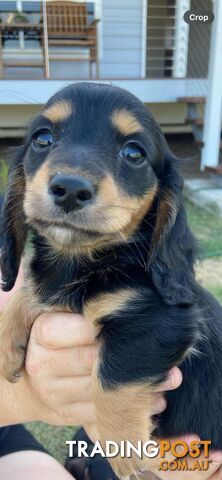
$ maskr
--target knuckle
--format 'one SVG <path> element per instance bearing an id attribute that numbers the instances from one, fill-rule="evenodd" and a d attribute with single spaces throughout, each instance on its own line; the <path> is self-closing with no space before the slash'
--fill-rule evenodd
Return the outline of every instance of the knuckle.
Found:
<path id="1" fill-rule="evenodd" d="M 51 315 L 47 314 L 41 314 L 37 319 L 35 323 L 35 329 L 36 339 L 38 343 L 45 347 L 49 347 L 49 348 L 54 346 L 53 333 L 53 325 Z"/>
<path id="2" fill-rule="evenodd" d="M 79 360 L 83 368 L 89 370 L 89 372 L 92 368 L 95 358 L 95 356 L 94 349 L 93 349 L 89 347 L 85 347 L 80 350 Z"/>
<path id="3" fill-rule="evenodd" d="M 37 371 L 38 367 L 35 361 L 33 361 L 33 359 L 28 356 L 26 357 L 25 366 L 26 372 L 27 372 L 29 376 L 31 376 L 35 375 L 36 371 Z"/>
<path id="4" fill-rule="evenodd" d="M 161 397 L 158 401 L 158 406 L 159 412 L 161 412 L 165 410 L 167 405 L 166 399 L 163 397 Z"/>

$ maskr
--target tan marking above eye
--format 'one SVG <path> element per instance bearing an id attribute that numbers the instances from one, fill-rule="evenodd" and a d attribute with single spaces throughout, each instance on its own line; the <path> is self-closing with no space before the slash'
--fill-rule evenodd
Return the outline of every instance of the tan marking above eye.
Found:
<path id="1" fill-rule="evenodd" d="M 74 112 L 74 108 L 69 101 L 63 100 L 53 104 L 46 108 L 43 112 L 43 116 L 45 117 L 52 122 L 58 122 L 63 121 L 70 117 L 73 112 Z"/>
<path id="2" fill-rule="evenodd" d="M 120 109 L 122 110 L 116 110 L 112 113 L 111 117 L 111 121 L 114 127 L 118 129 L 120 133 L 126 136 L 134 133 L 141 132 L 145 129 L 143 127 L 133 114 L 129 111 L 125 109 Z"/>

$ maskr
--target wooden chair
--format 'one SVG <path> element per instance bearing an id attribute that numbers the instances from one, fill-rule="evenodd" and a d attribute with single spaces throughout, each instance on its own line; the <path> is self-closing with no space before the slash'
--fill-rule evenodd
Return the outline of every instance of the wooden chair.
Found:
<path id="1" fill-rule="evenodd" d="M 45 68 L 44 54 L 39 59 L 35 56 L 32 58 L 26 58 L 25 54 L 25 50 L 13 55 L 11 59 L 5 59 L 3 53 L 5 42 L 9 39 L 19 39 L 19 32 L 21 32 L 29 38 L 35 33 L 34 39 L 39 39 L 41 29 L 38 23 L 30 23 L 25 19 L 16 19 L 17 13 L 14 13 L 11 17 L 6 23 L 0 22 L 0 78 L 4 78 L 5 70 L 7 68 L 34 68 Z"/>
<path id="2" fill-rule="evenodd" d="M 47 28 L 48 32 L 48 45 L 57 47 L 64 46 L 69 46 L 89 49 L 90 77 L 92 79 L 92 66 L 94 62 L 96 65 L 96 76 L 99 77 L 98 45 L 97 36 L 97 24 L 99 20 L 95 19 L 90 23 L 88 22 L 87 7 L 87 3 L 80 3 L 68 1 L 51 1 L 46 3 Z M 73 58 L 68 58 L 65 56 L 60 55 L 57 60 L 69 60 L 73 61 Z"/>

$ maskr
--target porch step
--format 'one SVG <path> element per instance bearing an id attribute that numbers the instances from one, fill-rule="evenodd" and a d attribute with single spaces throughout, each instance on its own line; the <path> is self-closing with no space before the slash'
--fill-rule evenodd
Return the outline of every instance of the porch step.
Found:
<path id="1" fill-rule="evenodd" d="M 215 170 L 212 174 L 211 178 L 194 178 L 185 180 L 185 195 L 194 203 L 209 211 L 215 211 L 215 207 L 216 207 L 220 216 L 222 216 L 222 198 L 221 177 L 215 176 Z"/>
<path id="2" fill-rule="evenodd" d="M 220 141 L 219 160 L 219 165 L 218 163 L 217 167 L 205 167 L 205 170 L 213 174 L 218 175 L 222 178 L 222 138 Z M 204 141 L 200 139 L 195 138 L 195 143 L 198 145 L 200 149 L 204 147 Z"/>
<path id="3" fill-rule="evenodd" d="M 206 166 L 205 168 L 205 172 L 206 171 L 215 175 L 222 177 L 222 165 L 220 162 L 217 167 L 210 167 Z M 221 185 L 222 187 L 222 184 Z"/>
<path id="4" fill-rule="evenodd" d="M 195 143 L 201 147 L 201 149 L 204 145 L 204 141 L 203 140 L 199 140 L 195 139 Z M 222 140 L 221 138 L 220 145 L 220 150 L 222 150 Z"/>
<path id="5" fill-rule="evenodd" d="M 195 143 L 199 146 L 200 149 L 204 147 L 203 135 L 204 119 L 204 112 L 206 97 L 196 97 L 189 96 L 185 97 L 179 97 L 177 102 L 186 103 L 186 124 L 192 126 L 192 131 Z M 209 167 L 208 169 L 206 166 L 206 170 L 217 176 L 219 175 L 222 179 L 222 137 L 220 142 L 219 165 L 215 168 Z"/>
<path id="6" fill-rule="evenodd" d="M 190 117 L 189 119 L 189 116 L 186 120 L 186 124 L 194 125 L 199 126 L 201 126 L 202 127 L 204 123 L 204 119 L 202 118 L 194 118 Z"/>
<path id="7" fill-rule="evenodd" d="M 201 148 L 205 145 L 204 144 L 203 140 L 195 139 L 195 143 Z"/>
<path id="8" fill-rule="evenodd" d="M 187 114 L 186 123 L 188 125 L 192 125 L 192 130 L 194 138 L 197 144 L 200 146 L 202 145 L 203 130 L 204 120 L 202 116 L 203 115 L 204 106 L 206 99 L 206 97 L 202 96 L 198 97 L 194 96 L 189 96 L 185 97 L 180 97 L 178 98 L 178 102 L 185 103 L 187 112 L 185 113 Z"/>
<path id="9" fill-rule="evenodd" d="M 187 97 L 180 97 L 178 98 L 178 102 L 190 104 L 196 104 L 205 103 L 206 97 L 193 97 L 189 96 Z"/>

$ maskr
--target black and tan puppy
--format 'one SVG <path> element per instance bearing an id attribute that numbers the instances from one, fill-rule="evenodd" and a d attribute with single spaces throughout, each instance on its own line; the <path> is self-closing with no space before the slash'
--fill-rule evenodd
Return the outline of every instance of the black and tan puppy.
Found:
<path id="1" fill-rule="evenodd" d="M 159 417 L 155 434 L 161 436 L 174 436 L 190 432 L 198 434 L 205 440 L 212 440 L 215 448 L 222 448 L 222 307 L 196 283 L 193 270 L 195 247 L 192 235 L 188 227 L 182 197 L 182 181 L 176 170 L 176 163 L 158 126 L 143 104 L 131 94 L 113 86 L 88 83 L 80 83 L 69 86 L 55 95 L 31 124 L 24 143 L 10 172 L 3 213 L 4 243 L 1 260 L 4 290 L 10 290 L 15 282 L 28 231 L 32 232 L 33 255 L 27 275 L 27 285 L 12 298 L 0 317 L 1 371 L 11 382 L 16 380 L 23 365 L 26 346 L 31 326 L 37 315 L 45 310 L 82 312 L 93 323 L 100 343 L 100 357 L 94 372 L 93 384 L 100 440 L 130 440 L 135 444 L 148 439 L 154 427 L 149 412 L 158 383 L 162 381 L 171 367 L 179 364 L 183 374 L 183 384 L 178 390 L 167 394 L 167 410 Z M 112 465 L 118 476 L 125 476 L 146 467 L 146 461 L 134 456 L 132 459 L 112 459 Z"/>

